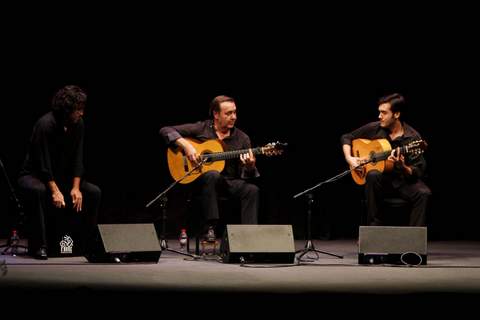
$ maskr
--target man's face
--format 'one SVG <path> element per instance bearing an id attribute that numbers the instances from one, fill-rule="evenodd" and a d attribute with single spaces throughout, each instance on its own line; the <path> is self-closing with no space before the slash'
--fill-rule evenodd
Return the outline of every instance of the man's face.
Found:
<path id="1" fill-rule="evenodd" d="M 399 114 L 397 113 L 392 113 L 391 108 L 391 104 L 389 103 L 384 103 L 379 105 L 378 109 L 379 113 L 378 117 L 380 121 L 380 126 L 386 128 L 390 128 L 397 118 L 398 118 Z"/>
<path id="2" fill-rule="evenodd" d="M 220 111 L 218 112 L 214 112 L 214 117 L 217 127 L 217 129 L 221 130 L 230 129 L 234 127 L 237 117 L 236 111 L 236 107 L 235 103 L 230 101 L 225 101 L 227 102 L 222 102 L 220 105 Z"/>
<path id="3" fill-rule="evenodd" d="M 69 118 L 70 119 L 68 119 L 70 123 L 74 124 L 78 123 L 83 116 L 84 114 L 84 109 L 82 108 L 78 108 L 80 109 L 76 109 L 70 113 Z"/>

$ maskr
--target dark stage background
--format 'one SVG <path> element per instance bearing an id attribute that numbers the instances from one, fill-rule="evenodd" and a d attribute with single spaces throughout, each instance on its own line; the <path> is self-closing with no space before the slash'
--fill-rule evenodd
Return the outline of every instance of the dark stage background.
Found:
<path id="1" fill-rule="evenodd" d="M 127 21 L 115 20 L 115 28 L 97 21 L 99 28 L 76 27 L 71 30 L 54 25 L 8 34 L 4 44 L 1 96 L 0 155 L 14 184 L 24 157 L 29 135 L 36 119 L 49 110 L 50 98 L 59 87 L 68 84 L 78 84 L 86 89 L 89 99 L 85 115 L 86 131 L 85 159 L 87 178 L 101 187 L 103 192 L 102 222 L 159 222 L 160 209 L 157 204 L 147 210 L 144 205 L 171 183 L 166 163 L 166 150 L 158 134 L 159 127 L 207 118 L 209 101 L 218 94 L 232 95 L 238 102 L 238 126 L 248 132 L 255 146 L 278 140 L 290 144 L 283 156 L 258 159 L 262 192 L 261 223 L 292 223 L 297 237 L 305 235 L 305 199 L 292 200 L 293 195 L 341 172 L 346 169 L 339 140 L 340 135 L 377 118 L 376 100 L 380 96 L 394 91 L 404 94 L 410 106 L 403 118 L 421 133 L 430 145 L 426 155 L 429 166 L 427 181 L 433 192 L 428 218 L 430 239 L 479 239 L 477 227 L 479 223 L 475 160 L 468 159 L 476 145 L 471 133 L 477 125 L 478 55 L 470 39 L 472 27 L 465 21 L 453 29 L 440 17 L 423 26 L 421 16 L 416 17 L 419 28 L 394 27 L 386 30 L 381 21 L 360 27 L 341 28 L 339 22 L 305 19 L 294 25 L 284 18 L 271 18 L 272 24 L 261 24 L 259 15 L 252 18 L 259 28 L 235 28 L 227 31 L 217 26 L 181 28 L 178 24 L 163 23 L 150 17 L 133 26 Z M 315 237 L 335 238 L 354 237 L 359 226 L 361 189 L 348 177 L 323 186 L 314 192 L 313 233 Z M 169 195 L 167 232 L 173 237 L 185 223 L 186 211 L 183 188 L 174 188 Z M 8 198 L 9 192 L 3 177 L 0 182 L 1 198 L 0 235 L 8 234 L 15 215 Z"/>

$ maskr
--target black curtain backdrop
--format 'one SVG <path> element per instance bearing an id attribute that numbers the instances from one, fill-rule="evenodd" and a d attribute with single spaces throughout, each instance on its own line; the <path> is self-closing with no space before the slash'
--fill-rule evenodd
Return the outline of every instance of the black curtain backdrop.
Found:
<path id="1" fill-rule="evenodd" d="M 469 37 L 471 26 L 464 24 L 453 30 L 440 19 L 433 21 L 436 27 L 425 25 L 408 29 L 404 25 L 386 29 L 380 26 L 382 21 L 359 27 L 341 27 L 339 21 L 327 23 L 316 17 L 291 26 L 286 19 L 269 17 L 272 24 L 260 24 L 259 16 L 253 17 L 257 27 L 248 29 L 239 27 L 222 33 L 216 24 L 208 28 L 181 28 L 176 24 L 162 23 L 150 16 L 135 26 L 115 19 L 113 28 L 97 17 L 95 28 L 50 25 L 7 34 L 4 45 L 1 97 L 0 156 L 14 184 L 23 159 L 32 127 L 36 119 L 49 110 L 50 99 L 57 89 L 67 84 L 76 84 L 85 88 L 89 99 L 85 114 L 86 132 L 85 159 L 87 178 L 101 187 L 103 192 L 102 222 L 158 222 L 161 213 L 158 204 L 146 210 L 145 205 L 172 182 L 167 169 L 165 148 L 157 132 L 161 126 L 195 121 L 207 118 L 209 100 L 222 93 L 236 98 L 238 110 L 238 126 L 250 134 L 255 147 L 274 141 L 288 142 L 289 147 L 282 156 L 258 159 L 262 197 L 261 223 L 292 223 L 297 237 L 303 237 L 305 229 L 305 199 L 292 200 L 293 195 L 347 169 L 339 141 L 340 135 L 377 118 L 376 100 L 384 94 L 399 92 L 405 95 L 409 106 L 402 117 L 423 135 L 430 145 L 425 154 L 429 165 L 427 181 L 433 192 L 428 218 L 430 237 L 442 239 L 478 239 L 475 188 L 476 167 L 468 155 L 476 145 L 472 132 L 477 123 L 475 114 L 478 66 L 477 56 Z M 321 187 L 314 192 L 313 233 L 315 237 L 342 238 L 356 236 L 361 212 L 361 189 L 348 176 L 341 180 Z M 167 232 L 175 236 L 187 220 L 182 188 L 174 188 L 169 195 Z M 2 178 L 0 234 L 8 234 L 13 216 L 8 190 Z"/>

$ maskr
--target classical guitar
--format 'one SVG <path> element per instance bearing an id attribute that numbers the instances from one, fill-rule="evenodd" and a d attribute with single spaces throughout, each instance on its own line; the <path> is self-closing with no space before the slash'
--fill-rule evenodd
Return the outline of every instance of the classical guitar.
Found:
<path id="1" fill-rule="evenodd" d="M 390 172 L 393 168 L 393 161 L 387 160 L 391 153 L 392 149 L 390 143 L 385 139 L 377 139 L 373 140 L 365 139 L 356 139 L 352 141 L 352 154 L 353 156 L 362 158 L 362 162 L 361 166 L 351 171 L 352 177 L 355 182 L 360 185 L 365 184 L 368 172 L 372 170 L 377 170 L 381 172 Z M 413 156 L 422 154 L 426 148 L 427 144 L 424 140 L 414 140 L 400 147 L 400 154 L 409 155 L 413 155 Z"/>
<path id="2" fill-rule="evenodd" d="M 201 156 L 202 165 L 198 168 L 192 171 L 189 175 L 185 177 L 186 174 L 191 171 L 194 167 L 191 162 L 187 158 L 182 148 L 168 149 L 167 154 L 168 165 L 170 173 L 174 180 L 184 184 L 188 184 L 196 179 L 205 172 L 213 170 L 221 172 L 225 166 L 225 160 L 239 158 L 241 154 L 249 153 L 249 149 L 245 149 L 229 151 L 224 151 L 222 143 L 218 140 L 207 140 L 202 142 L 192 139 L 187 139 L 195 148 Z M 267 156 L 280 155 L 286 146 L 284 143 L 277 142 L 270 143 L 262 147 L 251 148 L 254 155 L 265 155 Z"/>

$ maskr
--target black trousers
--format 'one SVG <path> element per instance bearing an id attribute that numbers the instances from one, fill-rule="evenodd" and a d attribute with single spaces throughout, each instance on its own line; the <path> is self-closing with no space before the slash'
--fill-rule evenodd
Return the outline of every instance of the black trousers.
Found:
<path id="1" fill-rule="evenodd" d="M 39 247 L 47 247 L 47 225 L 46 221 L 53 221 L 57 215 L 65 212 L 65 210 L 73 210 L 72 201 L 70 195 L 70 190 L 63 190 L 62 186 L 58 186 L 65 197 L 66 209 L 58 209 L 53 206 L 50 190 L 42 181 L 35 177 L 30 175 L 25 175 L 18 178 L 18 184 L 27 216 L 29 252 L 32 249 L 34 253 Z M 82 179 L 80 187 L 82 194 L 82 211 L 75 214 L 81 215 L 82 229 L 86 239 L 91 236 L 97 223 L 101 197 L 101 191 L 99 187 Z"/>
<path id="2" fill-rule="evenodd" d="M 418 180 L 413 183 L 396 183 L 390 175 L 382 173 L 376 170 L 372 170 L 367 174 L 365 188 L 365 193 L 367 209 L 367 223 L 370 225 L 383 225 L 383 219 L 380 209 L 380 203 L 383 197 L 395 195 L 411 203 L 412 207 L 409 222 L 410 226 L 426 226 L 426 211 L 429 198 L 431 194 L 430 190 L 423 181 Z"/>
<path id="3" fill-rule="evenodd" d="M 218 196 L 223 195 L 234 198 L 240 201 L 241 219 L 241 224 L 258 224 L 259 198 L 259 188 L 253 184 L 241 179 L 226 179 L 217 171 L 212 170 L 205 173 L 193 182 L 193 191 L 199 199 L 203 218 L 207 220 L 217 220 L 220 218 L 218 204 Z"/>

